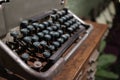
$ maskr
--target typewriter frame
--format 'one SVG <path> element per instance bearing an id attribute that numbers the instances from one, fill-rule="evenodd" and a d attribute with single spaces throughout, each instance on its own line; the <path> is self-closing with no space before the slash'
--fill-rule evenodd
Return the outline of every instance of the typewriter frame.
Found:
<path id="1" fill-rule="evenodd" d="M 88 30 L 86 32 L 85 36 L 83 38 L 79 37 L 81 39 L 76 45 L 73 49 L 71 49 L 67 55 L 63 56 L 57 60 L 57 62 L 45 72 L 37 72 L 31 68 L 21 60 L 19 56 L 14 53 L 3 41 L 1 38 L 0 42 L 0 64 L 1 64 L 7 69 L 8 69 L 13 72 L 16 73 L 21 76 L 25 78 L 25 79 L 32 80 L 52 80 L 53 77 L 60 71 L 61 71 L 61 70 L 64 65 L 68 60 L 75 52 L 82 43 L 88 36 L 93 29 L 93 26 L 89 24 L 86 23 L 80 19 L 74 14 L 69 10 L 69 14 L 70 13 L 78 20 L 82 23 L 82 24 L 87 25 L 89 26 Z M 12 29 L 13 27 L 8 28 L 10 27 L 7 28 Z M 17 23 L 17 21 L 15 25 L 19 24 Z M 45 12 L 45 13 L 49 13 L 47 12 L 49 11 Z M 9 30 L 6 31 L 9 32 Z"/>
<path id="2" fill-rule="evenodd" d="M 71 50 L 70 51 L 66 56 L 60 58 L 50 69 L 45 72 L 40 72 L 40 73 L 35 71 L 28 66 L 16 55 L 15 54 L 8 46 L 6 46 L 5 42 L 4 44 L 2 40 L 0 40 L 0 49 L 1 53 L 0 56 L 0 60 L 3 66 L 4 64 L 5 68 L 9 69 L 14 72 L 26 78 L 26 79 L 33 80 L 33 79 L 36 80 L 40 79 L 45 80 L 51 80 L 53 76 L 54 76 L 60 71 L 63 66 L 68 60 L 75 52 L 82 43 L 88 36 L 93 29 L 93 26 L 85 23 L 74 14 L 70 11 L 68 12 L 74 15 L 73 16 L 77 19 L 82 23 L 86 25 L 89 25 L 89 28 L 86 32 L 85 36 L 79 41 L 75 47 Z"/>

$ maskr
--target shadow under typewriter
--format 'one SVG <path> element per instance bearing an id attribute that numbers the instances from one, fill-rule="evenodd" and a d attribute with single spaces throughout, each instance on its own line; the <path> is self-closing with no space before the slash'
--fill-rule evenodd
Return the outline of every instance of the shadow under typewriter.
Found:
<path id="1" fill-rule="evenodd" d="M 25 20 L 20 23 L 20 26 L 15 28 L 10 31 L 5 38 L 0 41 L 0 50 L 2 51 L 2 55 L 0 55 L 1 59 L 3 57 L 5 67 L 18 74 L 26 78 L 26 79 L 33 80 L 41 79 L 44 80 L 49 80 L 59 72 L 63 66 L 68 60 L 75 52 L 80 46 L 90 33 L 93 28 L 91 25 L 87 24 L 80 19 L 70 11 L 68 9 L 64 8 L 65 9 L 57 10 L 53 10 L 41 17 L 35 16 L 37 17 L 30 18 L 29 20 Z M 6 58 L 8 60 L 5 60 L 5 56 Z"/>

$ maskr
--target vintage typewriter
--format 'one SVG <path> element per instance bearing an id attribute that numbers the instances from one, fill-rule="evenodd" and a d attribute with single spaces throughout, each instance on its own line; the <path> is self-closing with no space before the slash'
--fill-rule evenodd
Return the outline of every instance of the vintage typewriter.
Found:
<path id="1" fill-rule="evenodd" d="M 13 21 L 9 19 L 9 20 L 6 24 L 9 29 L 7 32 L 5 37 L 0 40 L 0 63 L 6 68 L 13 72 L 18 74 L 29 80 L 51 80 L 61 69 L 62 71 L 62 67 L 66 67 L 64 65 L 68 60 L 72 56 L 73 56 L 75 52 L 82 43 L 87 37 L 89 35 L 93 28 L 91 25 L 86 23 L 80 19 L 68 9 L 64 8 L 58 7 L 58 3 L 60 3 L 56 0 L 48 0 L 47 1 L 46 5 L 44 2 L 47 0 L 44 0 L 39 1 L 35 0 L 36 1 L 29 0 L 28 3 L 23 0 L 20 1 L 16 0 L 12 0 L 4 7 L 8 6 L 7 7 L 11 6 L 13 6 L 9 8 L 5 9 L 7 11 L 7 10 L 11 11 L 9 15 L 5 17 L 10 18 L 11 14 L 15 16 L 13 17 Z M 28 13 L 30 9 L 30 11 L 34 11 L 33 13 L 24 14 L 20 14 L 21 12 L 19 11 L 25 11 L 22 9 L 26 9 L 26 5 L 30 4 L 32 5 L 28 7 L 31 7 L 32 7 L 37 10 L 32 10 L 29 8 Z M 49 10 L 40 8 L 38 7 L 41 3 L 41 6 L 43 1 L 44 7 L 46 6 Z M 36 14 L 34 17 L 35 12 L 37 13 L 42 11 L 44 13 L 42 13 L 36 16 Z M 12 11 L 8 10 L 11 8 L 13 7 Z M 55 8 L 55 7 L 58 9 L 52 9 L 51 11 L 51 8 Z M 15 15 L 11 13 L 13 10 Z M 14 25 L 11 28 L 10 25 Z M 20 9 L 20 10 L 15 11 L 17 10 L 15 9 Z M 21 4 L 21 9 L 19 7 Z M 15 24 L 10 24 L 11 22 Z M 49 6 L 47 3 L 50 3 Z M 26 18 L 25 14 L 26 15 L 28 16 Z M 40 9 L 42 10 L 41 11 L 37 11 L 40 10 Z"/>

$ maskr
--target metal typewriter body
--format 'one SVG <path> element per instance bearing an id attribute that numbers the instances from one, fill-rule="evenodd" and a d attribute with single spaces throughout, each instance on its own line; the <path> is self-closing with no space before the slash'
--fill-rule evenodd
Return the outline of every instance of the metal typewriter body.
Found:
<path id="1" fill-rule="evenodd" d="M 40 0 L 42 1 L 36 0 L 29 0 L 27 1 L 31 3 L 24 3 L 24 5 L 20 10 L 20 12 L 18 12 L 19 10 L 15 13 L 17 13 L 13 19 L 13 21 L 12 22 L 11 18 L 12 20 L 11 14 L 13 16 L 15 14 L 13 14 L 16 9 L 18 9 L 20 8 L 16 6 L 22 5 L 21 4 L 23 5 L 23 4 L 24 0 L 11 0 L 11 2 L 6 5 L 8 5 L 7 8 L 3 11 L 5 11 L 6 14 L 4 21 L 6 22 L 6 27 L 5 25 L 3 26 L 8 28 L 8 29 L 5 37 L 0 40 L 0 64 L 1 64 L 6 68 L 13 72 L 18 74 L 29 80 L 51 80 L 58 72 L 62 70 L 62 67 L 66 67 L 64 65 L 68 60 L 72 56 L 74 55 L 76 50 L 79 48 L 82 43 L 88 36 L 93 29 L 93 26 L 89 24 L 86 23 L 80 19 L 73 13 L 69 10 L 68 9 L 68 13 L 72 15 L 77 21 L 81 23 L 80 25 L 85 26 L 87 26 L 84 31 L 80 33 L 79 31 L 77 32 L 76 33 L 77 37 L 75 39 L 72 43 L 72 44 L 67 47 L 68 48 L 64 50 L 62 49 L 60 50 L 56 50 L 60 55 L 52 55 L 53 57 L 48 58 L 50 59 L 53 59 L 55 60 L 52 62 L 52 64 L 47 70 L 43 71 L 37 71 L 32 68 L 22 60 L 18 54 L 6 45 L 6 42 L 13 41 L 13 39 L 10 35 L 10 32 L 13 31 L 19 31 L 19 23 L 23 20 L 30 20 L 34 21 L 43 19 L 48 15 L 52 13 L 51 9 L 57 8 L 58 10 L 64 7 L 58 4 L 59 2 L 59 0 L 47 0 L 47 3 L 46 2 L 45 4 L 46 0 Z M 8 7 L 8 6 L 12 6 L 11 3 L 14 5 L 15 4 L 14 8 L 15 7 L 17 8 L 13 9 L 12 10 L 10 13 L 11 15 L 8 15 L 6 12 L 10 11 L 11 10 L 10 8 L 12 7 Z M 22 11 L 24 8 L 28 10 L 29 12 L 30 13 L 22 12 Z M 32 5 L 30 8 L 26 7 L 28 5 Z M 43 6 L 41 7 L 43 8 L 38 8 L 43 4 L 45 5 Z M 35 4 L 31 4 L 32 1 Z M 75 37 L 73 35 L 73 38 L 69 38 L 72 39 Z M 48 3 L 50 3 L 50 5 L 46 4 Z M 58 58 L 54 58 L 54 56 L 57 57 Z M 62 53 L 62 50 L 64 51 L 63 52 L 65 53 Z M 37 3 L 39 2 L 40 4 Z M 37 16 L 35 15 L 38 14 Z M 47 6 L 47 10 L 46 8 Z M 55 54 L 57 54 L 56 52 Z"/>

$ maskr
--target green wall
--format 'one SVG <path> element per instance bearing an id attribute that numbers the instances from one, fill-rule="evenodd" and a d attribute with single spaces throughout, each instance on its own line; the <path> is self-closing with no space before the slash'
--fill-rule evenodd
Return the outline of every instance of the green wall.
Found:
<path id="1" fill-rule="evenodd" d="M 99 3 L 103 2 L 105 0 L 68 0 L 67 5 L 68 8 L 73 11 L 73 12 L 79 16 L 84 16 L 88 17 L 91 9 L 95 7 L 98 7 L 96 6 L 100 4 Z"/>

